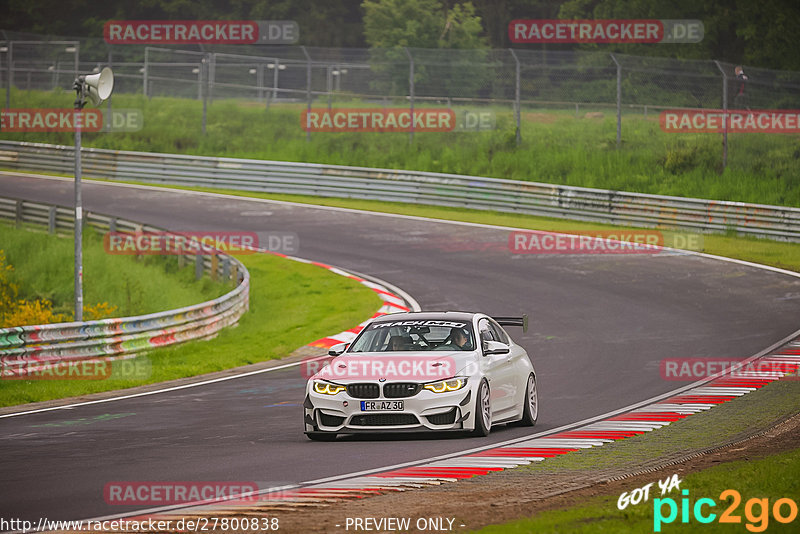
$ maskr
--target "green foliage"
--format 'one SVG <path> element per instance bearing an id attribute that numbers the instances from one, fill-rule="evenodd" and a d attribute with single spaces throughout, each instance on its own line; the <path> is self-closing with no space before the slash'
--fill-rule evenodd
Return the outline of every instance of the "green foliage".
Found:
<path id="1" fill-rule="evenodd" d="M 110 255 L 103 250 L 102 238 L 93 228 L 87 227 L 84 232 L 84 301 L 87 305 L 88 316 L 107 316 L 107 311 L 117 317 L 157 312 L 198 303 L 218 297 L 231 289 L 229 284 L 213 283 L 205 279 L 201 282 L 194 281 L 194 269 L 190 266 L 178 271 L 176 257 L 147 256 L 139 260 L 132 256 Z M 0 242 L 14 270 L 7 274 L 8 280 L 18 288 L 18 299 L 31 303 L 39 301 L 52 303 L 52 314 L 70 318 L 74 308 L 73 284 L 74 268 L 72 239 L 46 234 L 39 229 L 21 230 L 0 223 Z"/>
<path id="2" fill-rule="evenodd" d="M 800 4 L 795 0 L 742 0 L 718 1 L 674 0 L 670 2 L 655 0 L 474 0 L 471 4 L 430 0 L 354 0 L 237 0 L 221 3 L 210 0 L 154 0 L 93 3 L 90 10 L 86 1 L 66 2 L 59 0 L 7 0 L 0 4 L 0 17 L 3 29 L 54 35 L 101 37 L 106 20 L 208 19 L 295 20 L 300 28 L 300 45 L 329 47 L 353 47 L 378 46 L 378 41 L 394 46 L 438 48 L 440 39 L 454 43 L 444 47 L 464 48 L 479 35 L 484 36 L 492 49 L 513 46 L 508 40 L 508 23 L 513 19 L 604 18 L 698 19 L 704 22 L 705 36 L 700 44 L 636 44 L 606 45 L 548 44 L 546 50 L 590 49 L 693 59 L 713 59 L 777 69 L 800 70 L 800 55 L 796 54 L 796 36 L 800 34 Z M 451 20 L 451 28 L 444 34 L 446 20 Z M 41 13 L 58 13 L 58 16 L 42 17 Z M 463 26 L 465 32 L 460 36 L 459 24 Z M 474 17 L 468 14 L 474 6 Z"/>
<path id="3" fill-rule="evenodd" d="M 697 19 L 704 23 L 704 39 L 701 43 L 681 44 L 628 44 L 606 45 L 584 44 L 578 48 L 634 54 L 693 59 L 715 59 L 733 63 L 742 63 L 767 68 L 787 70 L 800 70 L 800 56 L 792 52 L 796 47 L 796 35 L 800 34 L 800 4 L 794 0 L 768 0 L 764 2 L 754 2 L 750 0 L 735 0 L 723 3 L 710 1 L 678 0 L 667 2 L 656 0 L 568 0 L 560 4 L 559 19 Z"/>
<path id="4" fill-rule="evenodd" d="M 442 31 L 442 8 L 439 0 L 365 0 L 362 6 L 364 10 L 364 35 L 369 46 L 373 48 L 392 48 L 413 46 L 421 48 L 437 48 L 438 36 Z"/>
<path id="5" fill-rule="evenodd" d="M 482 30 L 481 21 L 471 2 L 456 4 L 448 10 L 439 0 L 365 0 L 363 5 L 365 13 L 364 20 L 365 37 L 371 48 L 370 54 L 372 71 L 384 75 L 382 79 L 372 82 L 372 89 L 395 95 L 409 93 L 409 58 L 405 48 L 421 49 L 411 52 L 415 62 L 414 83 L 425 86 L 430 94 L 443 94 L 457 96 L 463 92 L 468 93 L 483 85 L 488 75 L 485 68 L 486 56 L 486 39 L 481 36 Z M 458 56 L 438 54 L 430 49 L 463 50 Z"/>
<path id="6" fill-rule="evenodd" d="M 665 133 L 660 129 L 657 115 L 652 110 L 646 119 L 640 111 L 622 114 L 622 147 L 617 150 L 615 141 L 616 125 L 613 107 L 581 107 L 577 116 L 574 109 L 522 108 L 522 145 L 515 146 L 515 122 L 510 107 L 487 107 L 497 115 L 497 130 L 480 132 L 416 133 L 412 144 L 407 133 L 313 133 L 308 142 L 300 123 L 300 112 L 306 106 L 290 104 L 271 105 L 268 109 L 248 101 L 215 101 L 208 108 L 208 134 L 201 135 L 201 102 L 182 99 L 120 95 L 114 97 L 114 106 L 143 109 L 144 129 L 126 134 L 84 133 L 85 147 L 307 162 L 454 173 L 658 194 L 794 206 L 800 206 L 800 150 L 797 135 L 749 133 L 730 134 L 728 168 L 721 173 L 721 134 L 691 134 Z M 12 94 L 15 107 L 58 107 L 67 95 L 31 91 Z M 23 141 L 72 144 L 71 134 L 9 133 L 4 138 Z M 356 102 L 348 106 L 367 107 L 376 105 Z M 586 116 L 601 110 L 601 117 Z"/>
<path id="7" fill-rule="evenodd" d="M 104 2 L 89 3 L 85 0 L 66 2 L 59 0 L 6 0 L 0 3 L 0 25 L 2 29 L 68 36 L 81 36 L 102 37 L 105 21 L 113 20 L 295 20 L 300 28 L 300 44 L 311 46 L 364 47 L 363 29 L 361 18 L 360 0 L 280 0 L 276 1 L 258 0 L 236 0 L 221 2 L 210 0 L 155 0 Z M 57 13 L 59 16 L 42 16 L 43 13 Z"/>
<path id="8" fill-rule="evenodd" d="M 459 4 L 455 4 L 447 13 L 444 28 L 439 39 L 439 48 L 456 49 L 477 49 L 486 47 L 486 40 L 481 35 L 483 31 L 480 17 L 476 15 L 475 9 L 471 2 Z"/>
<path id="9" fill-rule="evenodd" d="M 0 406 L 5 406 L 125 388 L 213 372 L 286 356 L 295 349 L 322 337 L 351 327 L 369 317 L 380 307 L 380 301 L 372 290 L 352 280 L 312 265 L 295 262 L 275 256 L 257 254 L 240 257 L 251 274 L 250 306 L 235 328 L 225 328 L 213 339 L 160 348 L 137 358 L 133 363 L 142 362 L 153 372 L 148 376 L 135 379 L 112 378 L 105 380 L 66 380 L 4 381 L 0 390 Z M 302 388 L 305 382 L 299 372 L 290 387 Z M 148 284 L 159 275 L 151 274 Z"/>

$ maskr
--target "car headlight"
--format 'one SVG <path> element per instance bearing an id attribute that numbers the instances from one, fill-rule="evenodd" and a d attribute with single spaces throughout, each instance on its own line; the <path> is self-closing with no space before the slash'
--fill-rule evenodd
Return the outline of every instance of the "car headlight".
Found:
<path id="1" fill-rule="evenodd" d="M 435 393 L 440 393 L 456 391 L 466 386 L 467 382 L 467 377 L 459 377 L 452 379 L 434 382 L 426 384 L 422 387 Z"/>
<path id="2" fill-rule="evenodd" d="M 341 385 L 330 383 L 329 382 L 315 381 L 313 384 L 313 388 L 314 392 L 321 394 L 330 395 L 335 395 L 341 392 L 346 390 L 346 387 Z"/>

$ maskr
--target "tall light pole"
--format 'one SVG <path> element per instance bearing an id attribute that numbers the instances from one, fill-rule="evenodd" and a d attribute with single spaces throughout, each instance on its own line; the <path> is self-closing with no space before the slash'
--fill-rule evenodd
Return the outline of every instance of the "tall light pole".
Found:
<path id="1" fill-rule="evenodd" d="M 74 103 L 75 147 L 75 203 L 74 242 L 75 251 L 74 280 L 74 320 L 79 322 L 83 320 L 83 290 L 82 233 L 83 221 L 81 187 L 81 144 L 82 110 L 86 104 L 88 99 L 96 106 L 109 97 L 113 89 L 114 78 L 111 70 L 107 66 L 98 74 L 78 76 L 73 85 L 77 95 Z"/>

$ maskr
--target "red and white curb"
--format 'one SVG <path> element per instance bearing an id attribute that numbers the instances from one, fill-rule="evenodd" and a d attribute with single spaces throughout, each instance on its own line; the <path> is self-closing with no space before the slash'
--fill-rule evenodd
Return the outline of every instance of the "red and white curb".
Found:
<path id="1" fill-rule="evenodd" d="M 380 316 L 393 313 L 413 311 L 418 311 L 422 308 L 408 295 L 400 296 L 397 288 L 389 288 L 387 284 L 378 283 L 356 275 L 338 267 L 302 258 L 271 252 L 271 254 L 302 263 L 314 265 L 328 270 L 333 273 L 356 281 L 374 291 L 382 301 L 382 305 L 372 317 L 352 328 L 331 336 L 325 337 L 309 343 L 310 347 L 329 348 L 337 344 L 352 342 L 370 320 Z"/>
<path id="2" fill-rule="evenodd" d="M 742 365 L 750 363 L 776 370 L 763 372 L 742 370 L 723 375 L 638 408 L 577 427 L 530 439 L 518 439 L 504 445 L 477 449 L 449 457 L 343 477 L 280 488 L 262 490 L 256 498 L 190 505 L 179 505 L 139 513 L 138 517 L 175 518 L 193 516 L 246 514 L 328 506 L 347 499 L 364 498 L 392 491 L 402 491 L 456 481 L 546 460 L 581 449 L 587 449 L 648 432 L 737 398 L 777 380 L 791 377 L 797 380 L 800 369 L 800 336 L 763 356 L 745 360 Z"/>

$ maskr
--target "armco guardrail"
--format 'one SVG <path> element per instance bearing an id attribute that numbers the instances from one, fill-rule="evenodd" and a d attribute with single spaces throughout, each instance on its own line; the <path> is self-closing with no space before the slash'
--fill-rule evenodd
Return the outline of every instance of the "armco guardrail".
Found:
<path id="1" fill-rule="evenodd" d="M 653 195 L 521 181 L 424 172 L 377 169 L 316 164 L 89 149 L 82 151 L 83 171 L 85 175 L 111 179 L 180 185 L 213 187 L 266 192 L 382 200 L 492 210 L 607 223 L 654 227 L 684 228 L 709 232 L 735 231 L 741 234 L 800 242 L 800 209 L 786 207 Z M 74 147 L 0 140 L 0 167 L 25 171 L 41 171 L 69 174 L 73 172 Z"/>
<path id="2" fill-rule="evenodd" d="M 208 254 L 195 256 L 196 274 L 207 272 L 213 277 L 230 278 L 236 282 L 236 288 L 217 299 L 178 309 L 138 316 L 90 321 L 4 328 L 0 330 L 0 373 L 4 376 L 23 376 L 33 371 L 45 369 L 59 362 L 100 358 L 129 357 L 143 351 L 186 341 L 209 338 L 225 327 L 236 323 L 249 307 L 249 273 L 239 261 L 229 256 Z M 74 229 L 74 209 L 4 198 L 0 198 L 0 219 L 45 225 L 53 232 L 62 229 Z M 154 232 L 160 229 L 94 213 L 85 213 L 84 224 L 106 231 L 137 232 Z"/>

